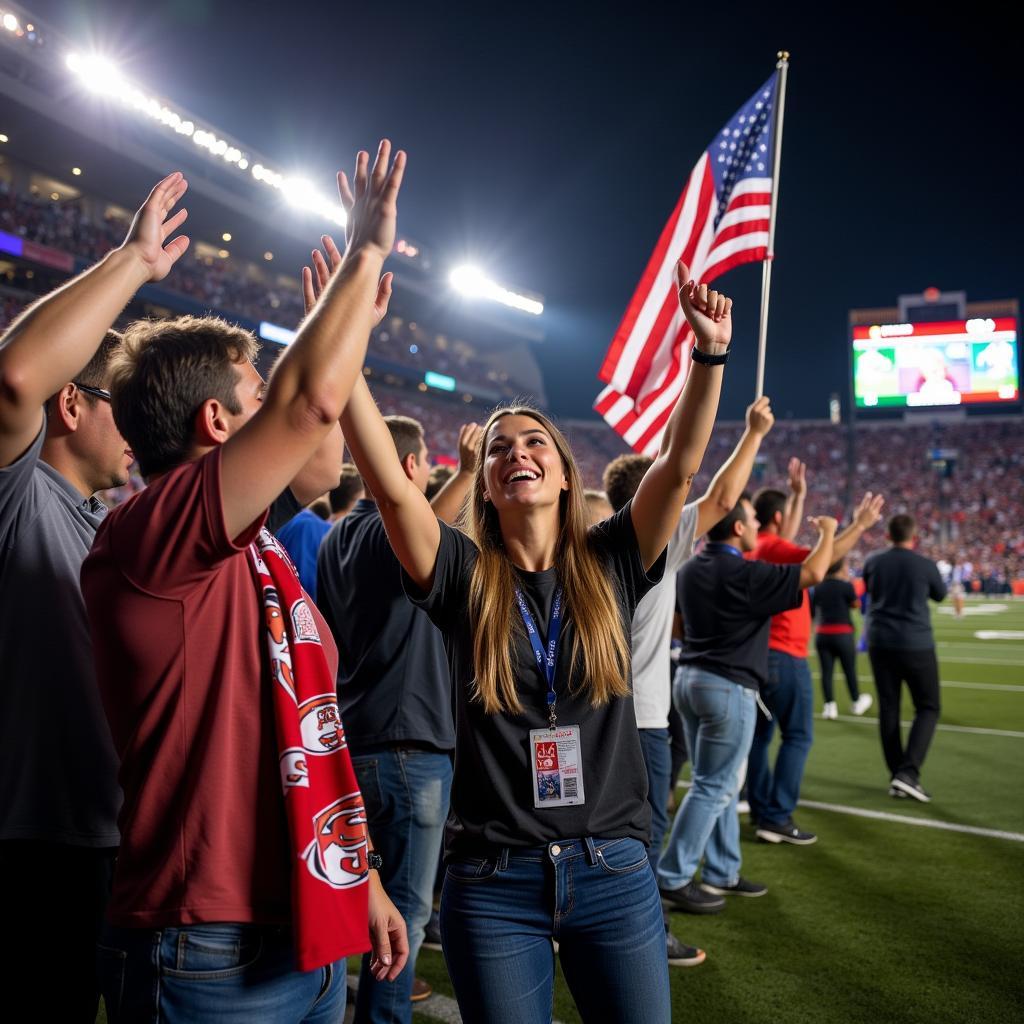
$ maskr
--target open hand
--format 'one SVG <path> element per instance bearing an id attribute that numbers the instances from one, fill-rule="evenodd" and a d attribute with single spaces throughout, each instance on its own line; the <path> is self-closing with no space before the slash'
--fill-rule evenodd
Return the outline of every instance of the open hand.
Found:
<path id="1" fill-rule="evenodd" d="M 802 495 L 806 493 L 807 486 L 806 479 L 806 465 L 802 461 L 794 457 L 789 460 L 788 469 L 789 484 L 791 492 L 795 495 Z"/>
<path id="2" fill-rule="evenodd" d="M 676 269 L 679 302 L 687 320 L 694 332 L 698 348 L 709 354 L 720 354 L 727 350 L 731 338 L 732 326 L 731 314 L 732 300 L 720 292 L 708 289 L 707 283 L 698 285 L 690 278 L 690 269 L 680 260 Z"/>
<path id="3" fill-rule="evenodd" d="M 407 963 L 409 952 L 406 924 L 385 891 L 375 872 L 371 872 L 369 883 L 369 935 L 372 948 L 370 964 L 370 970 L 377 981 L 394 981 Z"/>
<path id="4" fill-rule="evenodd" d="M 309 315 L 325 289 L 329 280 L 341 265 L 343 258 L 330 235 L 322 235 L 321 240 L 327 259 L 319 249 L 313 250 L 311 254 L 312 267 L 304 266 L 302 270 L 302 287 L 305 315 Z M 393 274 L 389 272 L 383 275 L 379 282 L 374 304 L 374 326 L 378 325 L 386 314 L 392 293 Z"/>
<path id="5" fill-rule="evenodd" d="M 458 471 L 472 473 L 475 469 L 479 442 L 483 427 L 476 423 L 463 424 L 460 429 L 458 441 L 459 461 Z"/>
<path id="6" fill-rule="evenodd" d="M 389 256 L 394 246 L 397 220 L 397 199 L 406 167 L 406 153 L 399 149 L 390 165 L 391 143 L 385 138 L 380 144 L 372 170 L 368 170 L 369 157 L 367 152 L 359 151 L 352 186 L 344 172 L 338 172 L 338 186 L 340 198 L 349 220 L 346 233 L 350 253 L 362 248 L 373 251 L 383 260 Z"/>
<path id="7" fill-rule="evenodd" d="M 178 229 L 188 216 L 187 210 L 181 209 L 168 220 L 167 216 L 187 190 L 188 184 L 181 172 L 174 172 L 156 184 L 145 201 L 136 213 L 121 248 L 137 257 L 145 268 L 148 281 L 159 281 L 166 277 L 173 265 L 187 249 L 190 241 L 187 236 L 179 236 L 167 242 L 167 238 Z"/>
<path id="8" fill-rule="evenodd" d="M 775 421 L 770 405 L 770 399 L 766 396 L 762 396 L 749 406 L 746 411 L 746 423 L 751 432 L 763 437 L 769 433 Z"/>
<path id="9" fill-rule="evenodd" d="M 853 520 L 860 529 L 865 531 L 871 528 L 880 520 L 885 498 L 881 495 L 874 495 L 869 490 L 863 497 L 854 514 Z"/>

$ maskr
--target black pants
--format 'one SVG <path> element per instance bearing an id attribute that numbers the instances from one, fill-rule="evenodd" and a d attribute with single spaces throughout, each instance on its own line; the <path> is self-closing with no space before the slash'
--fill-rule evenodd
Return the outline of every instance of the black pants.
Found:
<path id="1" fill-rule="evenodd" d="M 96 941 L 109 898 L 116 848 L 93 848 L 33 840 L 0 840 L 0 905 L 3 909 L 3 926 L 0 930 L 0 962 L 7 982 L 5 996 L 11 1004 L 40 1005 L 52 1000 L 52 1016 L 60 1021 L 93 1024 L 97 1014 L 99 991 L 96 963 Z M 17 999 L 18 990 L 27 1002 Z"/>
<path id="2" fill-rule="evenodd" d="M 917 779 L 935 731 L 940 711 L 940 697 L 938 664 L 934 648 L 922 649 L 893 649 L 870 647 L 869 654 L 879 700 L 879 721 L 883 752 L 890 774 L 905 773 Z M 901 682 L 906 682 L 915 708 L 915 714 L 905 748 L 902 743 L 900 723 Z"/>
<path id="3" fill-rule="evenodd" d="M 673 701 L 670 705 L 668 717 L 671 755 L 670 793 L 674 794 L 680 773 L 688 758 L 688 753 L 682 717 Z"/>
<path id="4" fill-rule="evenodd" d="M 833 674 L 836 659 L 840 662 L 845 677 L 851 700 L 856 701 L 860 696 L 856 670 L 856 657 L 854 633 L 818 635 L 815 642 L 821 668 L 821 681 L 825 703 L 834 701 Z"/>

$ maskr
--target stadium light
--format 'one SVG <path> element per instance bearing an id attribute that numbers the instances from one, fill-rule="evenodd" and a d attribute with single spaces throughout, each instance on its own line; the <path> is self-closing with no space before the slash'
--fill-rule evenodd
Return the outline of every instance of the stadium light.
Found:
<path id="1" fill-rule="evenodd" d="M 18 31 L 19 25 L 17 17 L 11 13 L 8 12 L 3 15 L 2 22 L 4 28 L 9 32 L 14 33 Z"/>
<path id="2" fill-rule="evenodd" d="M 249 173 L 253 179 L 279 191 L 290 205 L 312 212 L 341 226 L 345 225 L 347 217 L 340 203 L 318 192 L 310 182 L 300 177 L 290 178 L 258 162 L 252 163 L 249 155 L 210 128 L 199 125 L 190 117 L 144 91 L 124 77 L 112 62 L 102 55 L 71 52 L 65 58 L 66 67 L 88 91 L 116 100 L 127 108 L 151 119 L 179 135 L 190 137 L 195 145 L 203 149 L 220 162 Z"/>
<path id="3" fill-rule="evenodd" d="M 513 292 L 490 279 L 480 268 L 470 265 L 462 265 L 452 269 L 449 275 L 449 283 L 454 290 L 469 298 L 484 298 L 533 315 L 543 314 L 543 303 L 533 298 Z"/>

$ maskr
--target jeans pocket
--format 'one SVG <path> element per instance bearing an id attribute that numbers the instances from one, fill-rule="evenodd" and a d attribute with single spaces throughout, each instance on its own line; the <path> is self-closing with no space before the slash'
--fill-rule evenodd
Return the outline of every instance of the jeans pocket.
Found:
<path id="1" fill-rule="evenodd" d="M 172 946 L 164 945 L 162 972 L 170 977 L 185 980 L 213 980 L 235 977 L 251 969 L 259 959 L 263 950 L 263 936 L 259 929 L 251 926 L 217 925 L 199 926 L 178 930 Z M 165 935 L 168 939 L 174 933 L 169 929 Z"/>
<path id="2" fill-rule="evenodd" d="M 120 1015 L 123 999 L 127 959 L 127 951 L 100 944 L 97 944 L 96 950 L 97 966 L 101 990 L 108 1017 L 115 1022 Z"/>
<path id="3" fill-rule="evenodd" d="M 380 781 L 379 762 L 377 758 L 367 758 L 353 757 L 351 761 L 363 799 L 366 812 L 371 821 L 379 816 L 383 807 L 382 787 Z"/>
<path id="4" fill-rule="evenodd" d="M 498 872 L 498 859 L 464 858 L 451 861 L 446 867 L 446 877 L 457 882 L 485 882 L 495 877 Z"/>
<path id="5" fill-rule="evenodd" d="M 601 845 L 597 845 L 596 851 L 598 863 L 607 873 L 620 876 L 640 871 L 649 861 L 646 849 L 642 843 L 630 836 L 608 841 Z"/>

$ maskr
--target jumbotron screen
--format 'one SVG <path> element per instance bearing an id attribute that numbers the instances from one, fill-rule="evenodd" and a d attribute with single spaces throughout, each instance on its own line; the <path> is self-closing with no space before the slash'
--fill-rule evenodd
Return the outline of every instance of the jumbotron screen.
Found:
<path id="1" fill-rule="evenodd" d="M 856 408 L 951 406 L 972 403 L 1015 403 L 1020 397 L 1019 356 L 1016 320 L 1009 317 L 938 322 L 872 325 L 853 327 L 853 365 Z"/>

